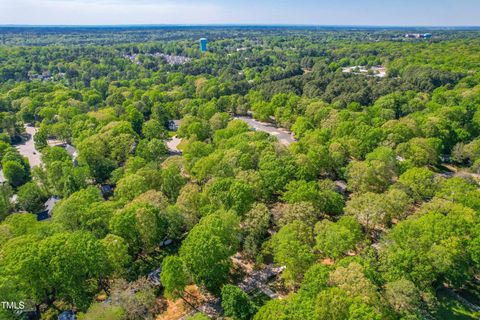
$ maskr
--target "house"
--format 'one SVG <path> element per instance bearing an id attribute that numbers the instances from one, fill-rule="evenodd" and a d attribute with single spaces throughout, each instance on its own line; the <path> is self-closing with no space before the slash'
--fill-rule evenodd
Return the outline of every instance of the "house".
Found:
<path id="1" fill-rule="evenodd" d="M 415 33 L 417 34 L 407 34 L 406 33 L 405 38 L 416 39 L 430 39 L 432 38 L 432 34 L 431 33 L 427 33 L 423 34 Z"/>
<path id="2" fill-rule="evenodd" d="M 112 196 L 113 194 L 114 187 L 111 185 L 105 184 L 100 186 L 100 190 L 104 199 L 106 200 Z"/>
<path id="3" fill-rule="evenodd" d="M 151 283 L 156 286 L 163 287 L 163 286 L 160 279 L 160 275 L 162 271 L 162 266 L 159 267 L 159 268 L 149 273 L 147 277 L 147 280 Z"/>
<path id="4" fill-rule="evenodd" d="M 46 210 L 50 215 L 56 203 L 58 203 L 60 200 L 60 198 L 55 196 L 53 196 L 46 201 L 44 205 Z"/>
<path id="5" fill-rule="evenodd" d="M 172 239 L 167 239 L 165 240 L 160 242 L 160 247 L 165 247 L 170 245 L 174 242 L 173 241 Z"/>
<path id="6" fill-rule="evenodd" d="M 168 123 L 168 129 L 171 131 L 177 131 L 179 127 L 181 124 L 181 120 L 169 120 Z"/>
<path id="7" fill-rule="evenodd" d="M 58 320 L 77 320 L 77 318 L 75 314 L 75 312 L 70 310 L 71 311 L 65 311 L 59 314 L 58 316 Z"/>
<path id="8" fill-rule="evenodd" d="M 53 196 L 46 201 L 44 205 L 45 210 L 37 214 L 37 221 L 43 221 L 48 219 L 51 218 L 52 212 L 54 207 L 60 200 L 60 198 Z"/>
<path id="9" fill-rule="evenodd" d="M 64 141 L 50 139 L 48 142 L 48 145 L 52 147 L 54 146 L 63 148 L 69 155 L 72 159 L 74 166 L 78 166 L 77 157 L 78 159 L 78 152 L 76 148 L 70 144 L 68 143 L 62 142 Z"/>
<path id="10" fill-rule="evenodd" d="M 244 278 L 242 282 L 238 284 L 238 287 L 244 291 L 245 293 L 250 294 L 256 290 L 259 290 L 268 296 L 273 300 L 279 296 L 269 288 L 268 283 L 274 279 L 279 275 L 285 270 L 285 266 L 275 267 L 272 265 L 268 265 L 264 268 L 259 270 L 255 270 L 251 272 Z"/>
<path id="11" fill-rule="evenodd" d="M 37 221 L 44 221 L 50 219 L 51 216 L 49 215 L 47 211 L 42 211 L 42 212 L 37 214 Z"/>
<path id="12" fill-rule="evenodd" d="M 67 144 L 64 145 L 64 148 L 74 161 L 75 161 L 78 156 L 78 152 L 77 152 L 76 148 L 71 145 L 67 143 Z"/>

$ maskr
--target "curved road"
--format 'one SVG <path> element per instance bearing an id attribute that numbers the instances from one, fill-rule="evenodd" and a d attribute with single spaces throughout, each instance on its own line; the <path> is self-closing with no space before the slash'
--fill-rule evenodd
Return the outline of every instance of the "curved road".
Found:
<path id="1" fill-rule="evenodd" d="M 275 127 L 275 126 L 269 123 L 261 122 L 250 117 L 244 116 L 235 116 L 234 118 L 242 121 L 248 124 L 253 130 L 265 132 L 273 136 L 277 137 L 280 143 L 286 146 L 290 145 L 292 143 L 298 141 L 294 137 L 292 133 L 282 128 Z"/>
<path id="2" fill-rule="evenodd" d="M 28 140 L 16 146 L 16 148 L 22 156 L 27 157 L 29 161 L 30 167 L 34 168 L 33 167 L 41 165 L 41 155 L 39 151 L 35 147 L 33 138 L 36 133 L 38 129 L 32 126 L 25 125 L 25 130 L 29 136 Z"/>
<path id="3" fill-rule="evenodd" d="M 15 146 L 15 147 L 22 156 L 28 158 L 30 167 L 33 168 L 33 167 L 41 165 L 41 154 L 37 151 L 35 147 L 33 138 L 36 133 L 38 129 L 32 126 L 25 125 L 25 129 L 27 134 L 29 135 L 28 139 L 20 144 Z M 6 181 L 3 173 L 3 169 L 0 169 L 0 183 L 5 183 Z"/>

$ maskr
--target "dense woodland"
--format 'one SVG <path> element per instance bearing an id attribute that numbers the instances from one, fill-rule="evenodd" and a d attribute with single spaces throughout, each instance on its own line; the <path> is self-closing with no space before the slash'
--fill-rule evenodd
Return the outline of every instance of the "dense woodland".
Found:
<path id="1" fill-rule="evenodd" d="M 433 30 L 432 40 L 405 40 L 404 34 L 413 30 L 386 29 L 272 28 L 126 28 L 0 28 L 0 163 L 6 182 L 0 186 L 0 296 L 2 301 L 29 301 L 32 310 L 22 313 L 0 308 L 0 319 L 55 319 L 66 311 L 83 320 L 179 319 L 169 315 L 174 303 L 188 319 L 207 319 L 212 315 L 202 310 L 200 300 L 207 296 L 218 300 L 222 308 L 217 316 L 235 320 L 382 319 L 478 319 L 480 313 L 480 32 L 473 30 Z M 238 258 L 258 271 L 272 264 L 283 271 L 268 284 L 278 297 L 273 299 L 245 292 L 238 285 L 249 272 L 238 267 Z M 267 133 L 252 129 L 234 115 L 248 115 L 291 131 L 298 142 L 286 146 Z M 24 130 L 27 123 L 39 129 L 33 138 L 43 165 L 32 167 L 15 147 L 28 138 Z M 342 72 L 342 66 L 386 67 L 387 77 Z M 58 198 L 49 219 L 37 221 L 47 199 Z M 165 143 L 175 135 L 181 138 L 181 154 L 172 154 Z M 185 64 L 170 64 L 156 53 L 192 58 Z M 79 152 L 76 160 L 62 147 L 48 145 L 52 139 L 72 146 Z M 209 37 L 208 53 L 199 52 L 198 37 Z M 147 277 L 161 267 L 160 285 Z M 175 133 L 169 127 L 169 120 L 183 120 Z"/>

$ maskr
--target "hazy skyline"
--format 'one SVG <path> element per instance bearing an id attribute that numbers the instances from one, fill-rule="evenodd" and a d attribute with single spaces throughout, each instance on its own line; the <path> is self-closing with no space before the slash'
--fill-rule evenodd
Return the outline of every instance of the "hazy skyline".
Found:
<path id="1" fill-rule="evenodd" d="M 480 26 L 480 0 L 392 0 L 388 1 L 368 0 L 308 0 L 304 1 L 280 0 L 251 1 L 205 0 L 196 1 L 190 0 L 24 0 L 0 0 L 0 24 L 61 25 L 170 24 L 284 24 L 329 25 L 432 26 Z"/>

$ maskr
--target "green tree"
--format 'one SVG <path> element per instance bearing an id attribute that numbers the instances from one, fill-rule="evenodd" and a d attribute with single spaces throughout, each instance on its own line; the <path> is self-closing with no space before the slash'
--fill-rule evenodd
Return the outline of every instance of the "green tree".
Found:
<path id="1" fill-rule="evenodd" d="M 345 210 L 346 213 L 355 217 L 360 224 L 366 228 L 369 232 L 375 229 L 380 229 L 389 222 L 389 217 L 387 211 L 384 195 L 370 192 L 359 194 L 355 194 L 347 203 Z"/>
<path id="2" fill-rule="evenodd" d="M 374 308 L 354 298 L 350 298 L 346 292 L 339 288 L 333 287 L 321 292 L 317 297 L 315 311 L 317 319 L 325 319 L 334 320 L 347 319 L 351 320 L 355 319 L 370 320 L 379 320 L 383 317 Z"/>
<path id="3" fill-rule="evenodd" d="M 251 207 L 255 200 L 254 190 L 247 183 L 231 178 L 214 178 L 207 183 L 205 189 L 206 195 L 213 205 L 229 210 L 232 209 L 240 215 L 245 214 Z"/>
<path id="4" fill-rule="evenodd" d="M 267 199 L 271 199 L 273 196 L 281 193 L 285 187 L 288 181 L 292 180 L 296 172 L 296 166 L 293 157 L 287 156 L 277 156 L 274 152 L 266 151 L 261 155 L 258 166 L 259 166 L 259 173 L 262 180 L 262 188 L 265 192 Z"/>
<path id="5" fill-rule="evenodd" d="M 18 205 L 22 210 L 33 213 L 38 213 L 44 209 L 44 204 L 47 199 L 47 195 L 43 189 L 34 182 L 29 182 L 18 188 L 18 197 L 17 201 Z"/>
<path id="6" fill-rule="evenodd" d="M 180 249 L 180 257 L 185 263 L 187 269 L 196 284 L 203 286 L 210 291 L 215 292 L 219 292 L 221 287 L 226 281 L 231 265 L 230 256 L 235 253 L 239 245 L 238 232 L 238 219 L 233 213 L 227 212 L 221 212 L 208 215 L 201 219 L 199 223 L 190 231 L 186 239 L 184 240 Z"/>
<path id="7" fill-rule="evenodd" d="M 130 253 L 137 254 L 142 251 L 148 252 L 158 246 L 160 242 L 167 238 L 169 227 L 169 223 L 168 218 L 164 211 L 149 203 L 136 202 L 134 201 L 122 209 L 116 211 L 110 221 L 110 228 L 113 234 L 120 236 L 129 244 Z"/>
<path id="8" fill-rule="evenodd" d="M 176 201 L 181 189 L 185 184 L 186 180 L 182 175 L 180 170 L 178 166 L 174 164 L 169 164 L 166 168 L 162 169 L 161 174 L 162 183 L 161 190 L 172 202 Z"/>
<path id="9" fill-rule="evenodd" d="M 114 273 L 118 276 L 122 276 L 126 274 L 127 267 L 131 261 L 131 257 L 128 252 L 128 245 L 123 238 L 112 234 L 108 234 L 105 238 L 100 241 L 103 246 L 105 251 L 109 262 L 112 268 Z"/>
<path id="10" fill-rule="evenodd" d="M 90 171 L 91 176 L 97 180 L 98 182 L 102 182 L 109 178 L 111 172 L 115 169 L 117 165 L 114 160 L 108 158 L 108 147 L 106 143 L 97 136 L 95 135 L 84 140 L 78 145 L 79 159 L 79 163 L 88 167 Z"/>
<path id="11" fill-rule="evenodd" d="M 190 116 L 186 116 L 183 120 L 178 130 L 178 135 L 183 138 L 192 138 L 192 137 L 196 140 L 203 141 L 207 139 L 210 135 L 210 127 L 209 123 L 205 120 L 196 117 Z"/>
<path id="12" fill-rule="evenodd" d="M 248 320 L 252 318 L 256 311 L 256 307 L 245 292 L 236 286 L 230 285 L 225 285 L 222 289 L 221 295 L 222 301 L 222 307 L 226 316 L 231 318 L 235 320 Z"/>
<path id="13" fill-rule="evenodd" d="M 4 220 L 10 212 L 12 209 L 12 205 L 10 201 L 11 196 L 13 195 L 13 191 L 11 187 L 7 184 L 5 184 L 0 186 L 0 222 Z"/>
<path id="14" fill-rule="evenodd" d="M 254 316 L 254 320 L 284 320 L 288 319 L 287 316 L 287 301 L 278 299 L 274 299 L 269 301 L 263 306 L 259 310 Z"/>
<path id="15" fill-rule="evenodd" d="M 87 232 L 80 231 L 73 233 L 58 233 L 40 240 L 32 236 L 15 238 L 6 243 L 3 249 L 3 255 L 0 261 L 0 270 L 3 276 L 12 281 L 16 281 L 16 289 L 20 298 L 23 292 L 38 304 L 42 302 L 60 300 L 76 304 L 81 310 L 85 310 L 98 289 L 97 281 L 108 276 L 110 272 L 105 252 L 99 241 Z"/>
<path id="16" fill-rule="evenodd" d="M 442 180 L 439 183 L 435 196 L 464 205 L 478 211 L 480 208 L 480 190 L 478 190 L 476 183 L 473 181 L 459 177 L 453 177 L 453 178 Z"/>
<path id="17" fill-rule="evenodd" d="M 195 225 L 197 224 L 201 217 L 201 213 L 200 209 L 203 207 L 206 202 L 205 196 L 201 193 L 201 189 L 198 185 L 189 183 L 185 185 L 181 190 L 176 202 L 176 205 L 180 211 L 189 231 Z"/>
<path id="18" fill-rule="evenodd" d="M 113 305 L 109 305 L 104 303 L 93 303 L 86 312 L 78 315 L 79 320 L 121 320 L 125 319 L 125 315 L 126 313 L 122 306 Z"/>
<path id="19" fill-rule="evenodd" d="M 409 192 L 413 199 L 417 201 L 428 199 L 432 197 L 435 193 L 437 187 L 436 183 L 435 174 L 431 171 L 425 168 L 413 168 L 408 170 L 399 177 L 398 183 L 402 186 L 406 188 L 407 192 Z"/>
<path id="20" fill-rule="evenodd" d="M 128 201 L 133 200 L 137 196 L 147 191 L 148 187 L 147 182 L 145 178 L 137 174 L 132 174 L 126 176 L 118 181 L 115 191 L 115 196 L 122 200 Z"/>
<path id="21" fill-rule="evenodd" d="M 339 266 L 329 274 L 329 284 L 343 290 L 352 298 L 356 298 L 369 305 L 378 305 L 380 297 L 376 286 L 372 283 L 370 279 L 366 277 L 364 268 L 358 262 L 350 262 L 346 267 Z"/>
<path id="22" fill-rule="evenodd" d="M 173 299 L 175 299 L 179 297 L 183 298 L 183 292 L 185 288 L 188 283 L 188 277 L 184 263 L 178 256 L 168 256 L 163 260 L 162 264 L 161 281 L 165 291 L 164 292 L 166 297 Z"/>
<path id="23" fill-rule="evenodd" d="M 298 116 L 291 128 L 297 138 L 301 138 L 307 131 L 314 129 L 314 127 L 311 121 L 308 117 L 302 116 Z"/>
<path id="24" fill-rule="evenodd" d="M 20 214 L 9 215 L 5 220 L 3 226 L 8 228 L 10 238 L 26 235 L 30 235 L 31 234 L 35 235 L 44 231 L 46 231 L 43 224 L 38 223 L 35 215 L 28 213 L 18 213 Z"/>
<path id="25" fill-rule="evenodd" d="M 388 164 L 380 160 L 372 160 L 363 162 L 355 161 L 351 162 L 347 169 L 348 187 L 352 192 L 375 192 L 379 193 L 385 191 L 392 182 L 395 176 L 395 169 L 388 166 Z"/>
<path id="26" fill-rule="evenodd" d="M 191 316 L 190 316 L 185 320 L 209 320 L 210 318 L 202 313 L 198 312 L 200 313 L 197 313 Z"/>
<path id="27" fill-rule="evenodd" d="M 474 225 L 471 219 L 474 214 L 473 210 L 458 205 L 450 208 L 440 208 L 445 212 L 440 213 L 433 209 L 429 210 L 417 217 L 400 222 L 382 239 L 379 252 L 380 268 L 385 279 L 391 282 L 403 278 L 411 281 L 421 290 L 429 290 L 434 282 L 441 281 L 455 285 L 462 284 L 469 275 L 469 256 L 465 250 L 468 246 L 468 240 L 464 237 L 471 234 L 471 230 Z"/>
<path id="28" fill-rule="evenodd" d="M 229 121 L 230 121 L 230 116 L 228 113 L 222 112 L 220 113 L 216 112 L 209 120 L 210 125 L 213 131 L 217 131 L 218 130 L 223 129 L 227 126 Z"/>
<path id="29" fill-rule="evenodd" d="M 312 203 L 308 202 L 297 202 L 290 204 L 290 203 L 282 205 L 280 209 L 280 217 L 278 217 L 277 225 L 281 227 L 290 223 L 296 220 L 301 221 L 312 227 L 316 224 L 321 217 L 322 216 Z"/>
<path id="30" fill-rule="evenodd" d="M 256 203 L 249 212 L 248 211 L 242 224 L 243 228 L 242 229 L 244 237 L 243 244 L 243 248 L 244 252 L 248 257 L 253 258 L 259 253 L 260 246 L 267 234 L 268 229 L 270 225 L 271 216 L 270 212 L 266 206 L 261 203 Z"/>
<path id="31" fill-rule="evenodd" d="M 140 278 L 132 282 L 128 282 L 122 279 L 113 280 L 110 286 L 110 296 L 112 303 L 112 305 L 121 307 L 125 312 L 125 319 L 140 319 L 153 320 L 160 313 L 159 306 L 157 302 L 156 288 L 145 278 Z"/>
<path id="32" fill-rule="evenodd" d="M 312 304 L 314 304 L 314 300 L 317 295 L 322 291 L 328 287 L 329 275 L 331 271 L 330 267 L 320 263 L 312 265 L 305 274 L 300 288 L 298 292 L 301 299 L 310 300 Z"/>
<path id="33" fill-rule="evenodd" d="M 421 303 L 421 299 L 419 290 L 415 286 L 411 281 L 404 279 L 399 280 L 395 281 L 385 284 L 385 297 L 390 306 L 398 313 L 407 315 L 418 312 L 418 309 Z"/>
<path id="34" fill-rule="evenodd" d="M 411 161 L 415 166 L 420 167 L 428 165 L 436 165 L 439 161 L 439 156 L 440 154 L 442 141 L 437 138 L 431 138 L 427 139 L 421 138 L 414 138 L 409 141 L 405 143 L 400 144 L 396 149 L 397 153 L 405 159 Z"/>
<path id="35" fill-rule="evenodd" d="M 281 198 L 289 203 L 308 202 L 312 203 L 317 210 L 319 212 L 331 214 L 337 214 L 341 213 L 344 202 L 342 196 L 332 190 L 322 188 L 314 181 L 309 181 L 295 180 L 289 182 L 285 187 L 286 190 Z"/>
<path id="36" fill-rule="evenodd" d="M 285 270 L 282 274 L 282 276 L 290 286 L 297 286 L 303 278 L 303 275 L 307 270 L 315 261 L 315 256 L 312 249 L 313 239 L 312 229 L 302 222 L 298 221 L 295 221 L 279 229 L 279 232 L 272 236 L 272 237 L 267 244 L 267 250 L 273 253 L 275 264 L 282 266 L 286 266 Z"/>
<path id="37" fill-rule="evenodd" d="M 338 288 L 330 288 L 323 291 L 317 296 L 316 303 L 315 312 L 318 319 L 332 320 L 349 319 L 349 309 L 352 302 L 345 291 Z"/>
<path id="38" fill-rule="evenodd" d="M 316 240 L 316 244 L 315 248 L 321 252 L 324 256 L 337 259 L 350 250 L 354 250 L 356 245 L 362 237 L 362 232 L 360 224 L 352 217 L 345 216 L 339 219 L 336 223 L 326 220 L 317 223 L 315 227 Z"/>
<path id="39" fill-rule="evenodd" d="M 136 149 L 136 154 L 146 160 L 155 162 L 159 161 L 167 155 L 168 151 L 167 147 L 163 141 L 155 138 L 149 140 L 144 139 L 139 142 Z"/>
<path id="40" fill-rule="evenodd" d="M 22 185 L 28 181 L 29 177 L 28 171 L 27 173 L 25 169 L 25 168 L 21 163 L 14 161 L 4 161 L 3 163 L 2 161 L 3 172 L 6 179 L 13 187 L 17 187 Z"/>
<path id="41" fill-rule="evenodd" d="M 165 134 L 165 129 L 159 121 L 155 119 L 151 119 L 145 122 L 144 121 L 142 128 L 142 132 L 145 138 L 150 140 L 153 139 L 160 139 L 164 138 Z"/>
<path id="42" fill-rule="evenodd" d="M 96 204 L 103 202 L 100 192 L 97 188 L 92 186 L 72 194 L 71 196 L 63 200 L 55 205 L 52 215 L 54 223 L 59 225 L 64 230 L 73 231 L 82 230 L 88 230 L 100 234 L 102 238 L 107 233 L 108 227 L 108 221 L 111 216 L 111 212 L 100 210 L 100 207 L 96 207 Z"/>

